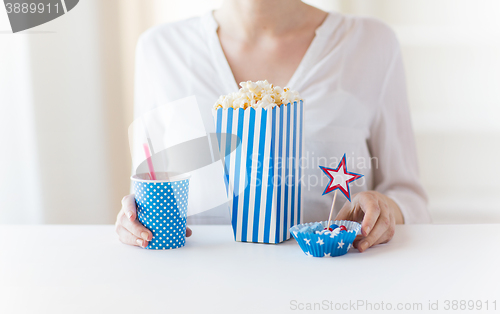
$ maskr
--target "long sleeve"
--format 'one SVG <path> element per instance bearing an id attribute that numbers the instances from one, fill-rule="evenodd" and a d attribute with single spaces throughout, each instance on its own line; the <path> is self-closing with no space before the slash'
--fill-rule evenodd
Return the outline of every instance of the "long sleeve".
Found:
<path id="1" fill-rule="evenodd" d="M 372 124 L 368 145 L 374 160 L 374 184 L 375 190 L 388 196 L 396 202 L 401 210 L 406 224 L 423 223 L 431 223 L 431 218 L 427 208 L 427 197 L 419 179 L 416 147 L 411 122 L 407 95 L 404 69 L 399 47 L 398 45 L 384 80 L 379 100 L 379 108 Z"/>

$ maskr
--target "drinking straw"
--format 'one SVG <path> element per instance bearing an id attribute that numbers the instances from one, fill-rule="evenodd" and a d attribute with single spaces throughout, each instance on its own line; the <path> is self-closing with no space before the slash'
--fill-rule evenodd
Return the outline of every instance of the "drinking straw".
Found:
<path id="1" fill-rule="evenodd" d="M 150 152 L 149 147 L 147 143 L 144 143 L 143 146 L 145 153 L 148 166 L 150 174 L 150 176 L 152 180 L 156 180 L 156 176 L 154 170 Z"/>

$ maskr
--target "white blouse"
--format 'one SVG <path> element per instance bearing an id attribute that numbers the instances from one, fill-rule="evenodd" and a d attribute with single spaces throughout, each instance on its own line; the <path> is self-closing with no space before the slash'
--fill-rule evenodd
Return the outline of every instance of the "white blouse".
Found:
<path id="1" fill-rule="evenodd" d="M 348 170 L 365 176 L 351 184 L 351 194 L 372 189 L 391 197 L 400 207 L 406 223 L 428 223 L 431 219 L 426 206 L 427 198 L 419 179 L 414 137 L 411 125 L 403 65 L 399 45 L 394 33 L 384 24 L 374 19 L 330 13 L 317 31 L 315 37 L 287 86 L 299 92 L 304 101 L 304 155 L 306 160 L 302 178 L 304 222 L 327 220 L 334 192 L 321 196 L 328 180 L 318 166 L 336 167 L 345 152 Z M 136 60 L 135 113 L 136 117 L 157 106 L 189 96 L 195 95 L 200 106 L 203 121 L 208 132 L 214 132 L 212 106 L 219 96 L 233 92 L 239 88 L 225 57 L 216 32 L 218 26 L 211 12 L 203 16 L 161 25 L 146 31 L 138 41 Z M 193 221 L 200 223 L 229 222 L 229 211 L 225 207 L 195 215 Z M 346 199 L 339 193 L 335 210 L 339 211 Z"/>

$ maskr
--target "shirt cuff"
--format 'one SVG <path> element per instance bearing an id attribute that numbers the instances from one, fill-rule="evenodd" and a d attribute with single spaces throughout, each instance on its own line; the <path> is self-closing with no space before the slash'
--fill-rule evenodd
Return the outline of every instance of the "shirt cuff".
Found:
<path id="1" fill-rule="evenodd" d="M 432 223 L 432 219 L 427 206 L 427 201 L 425 197 L 419 195 L 412 191 L 392 190 L 385 193 L 384 194 L 392 199 L 399 207 L 403 215 L 405 224 L 427 224 Z"/>

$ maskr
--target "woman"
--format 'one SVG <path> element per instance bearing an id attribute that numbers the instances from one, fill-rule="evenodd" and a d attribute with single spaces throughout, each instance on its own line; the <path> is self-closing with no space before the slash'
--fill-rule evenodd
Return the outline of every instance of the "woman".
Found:
<path id="1" fill-rule="evenodd" d="M 430 218 L 426 208 L 426 195 L 419 181 L 414 140 L 411 128 L 401 56 L 398 43 L 392 31 L 376 20 L 325 12 L 297 0 L 226 0 L 220 9 L 201 17 L 155 27 L 142 35 L 137 47 L 136 81 L 136 116 L 140 115 L 158 105 L 192 95 L 197 97 L 206 126 L 212 123 L 211 107 L 219 95 L 228 94 L 238 89 L 237 82 L 267 80 L 275 85 L 287 86 L 300 92 L 305 104 L 305 154 L 307 161 L 303 183 L 304 221 L 321 221 L 327 218 L 332 195 L 320 197 L 325 185 L 318 164 L 334 167 L 343 154 L 347 153 L 349 170 L 364 174 L 364 180 L 354 187 L 352 203 L 348 202 L 339 210 L 336 219 L 362 220 L 362 234 L 353 244 L 361 252 L 374 245 L 387 242 L 393 237 L 396 224 L 429 222 Z M 133 194 L 122 199 L 122 208 L 117 218 L 117 232 L 123 243 L 146 247 L 153 234 L 136 220 L 136 212 Z M 188 228 L 187 237 L 192 234 Z"/>

